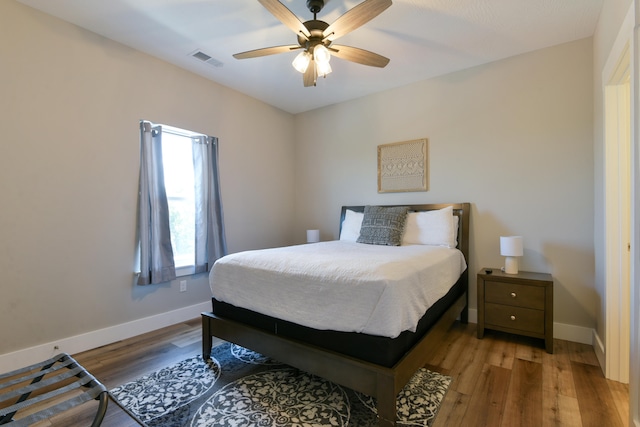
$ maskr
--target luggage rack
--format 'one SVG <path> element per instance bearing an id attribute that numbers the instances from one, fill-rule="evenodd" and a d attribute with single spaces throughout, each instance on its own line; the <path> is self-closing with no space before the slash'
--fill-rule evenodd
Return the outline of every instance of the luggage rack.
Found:
<path id="1" fill-rule="evenodd" d="M 64 352 L 47 360 L 0 375 L 0 425 L 8 424 L 12 427 L 28 426 L 91 400 L 99 400 L 98 410 L 91 426 L 96 427 L 100 426 L 106 413 L 109 395 L 107 388 L 69 355 Z"/>

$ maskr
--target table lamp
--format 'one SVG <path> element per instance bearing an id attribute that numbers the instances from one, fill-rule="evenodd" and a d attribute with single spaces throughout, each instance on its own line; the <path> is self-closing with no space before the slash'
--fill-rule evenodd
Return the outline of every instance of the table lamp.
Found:
<path id="1" fill-rule="evenodd" d="M 506 257 L 505 262 L 504 272 L 508 274 L 518 274 L 518 257 L 523 256 L 523 240 L 521 236 L 500 236 L 500 251 L 501 255 Z"/>

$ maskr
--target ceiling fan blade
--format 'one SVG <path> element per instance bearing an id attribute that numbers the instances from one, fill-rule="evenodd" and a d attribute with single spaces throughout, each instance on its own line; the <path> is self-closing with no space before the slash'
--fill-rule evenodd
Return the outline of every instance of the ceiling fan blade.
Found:
<path id="1" fill-rule="evenodd" d="M 311 62 L 307 68 L 307 69 L 303 75 L 303 81 L 304 87 L 316 86 L 316 77 L 317 79 L 315 63 Z"/>
<path id="2" fill-rule="evenodd" d="M 270 55 L 288 52 L 291 51 L 302 48 L 301 46 L 297 45 L 287 45 L 285 46 L 277 46 L 258 49 L 248 51 L 234 54 L 233 57 L 237 59 L 243 59 L 252 58 Z"/>
<path id="3" fill-rule="evenodd" d="M 392 0 L 365 0 L 345 13 L 325 29 L 323 33 L 324 38 L 332 41 L 347 34 L 363 25 L 377 16 L 392 5 Z"/>
<path id="4" fill-rule="evenodd" d="M 302 33 L 306 38 L 310 38 L 310 33 L 299 18 L 278 0 L 258 0 L 264 7 L 286 26 L 290 28 L 294 33 L 298 34 Z"/>
<path id="5" fill-rule="evenodd" d="M 387 58 L 378 54 L 362 49 L 348 46 L 332 44 L 329 48 L 331 55 L 343 59 L 365 65 L 370 66 L 383 68 L 391 61 Z"/>

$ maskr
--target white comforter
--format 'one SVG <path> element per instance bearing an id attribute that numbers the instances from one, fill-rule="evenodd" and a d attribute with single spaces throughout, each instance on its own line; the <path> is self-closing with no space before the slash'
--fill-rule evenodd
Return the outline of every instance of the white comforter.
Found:
<path id="1" fill-rule="evenodd" d="M 417 245 L 393 247 L 342 241 L 331 241 L 318 243 L 243 252 L 228 255 L 216 261 L 209 277 L 213 297 L 224 302 L 316 329 L 363 333 L 395 338 L 404 330 L 415 331 L 418 321 L 432 304 L 445 295 L 466 268 L 464 257 L 459 250 L 433 246 Z"/>

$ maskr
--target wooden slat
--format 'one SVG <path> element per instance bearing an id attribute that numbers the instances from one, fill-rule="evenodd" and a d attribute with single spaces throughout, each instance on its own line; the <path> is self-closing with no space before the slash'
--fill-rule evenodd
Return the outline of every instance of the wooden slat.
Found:
<path id="1" fill-rule="evenodd" d="M 616 381 L 606 380 L 612 395 L 614 404 L 623 423 L 630 419 L 629 404 L 629 384 L 624 384 Z"/>
<path id="2" fill-rule="evenodd" d="M 474 390 L 465 415 L 462 421 L 462 425 L 471 426 L 471 425 L 494 426 L 499 426 L 504 412 L 505 401 L 511 375 L 511 370 L 490 365 L 491 364 L 485 364 L 475 390 Z"/>
<path id="3" fill-rule="evenodd" d="M 592 347 L 586 344 L 579 343 L 573 342 L 567 342 L 567 344 L 570 356 L 570 360 L 576 362 L 593 365 L 594 366 L 599 366 L 598 360 Z"/>
<path id="4" fill-rule="evenodd" d="M 569 397 L 575 398 L 576 394 L 572 372 L 569 351 L 566 341 L 559 340 L 555 340 L 554 346 L 555 350 L 553 355 L 543 352 L 543 390 L 550 394 L 557 394 Z"/>
<path id="5" fill-rule="evenodd" d="M 516 341 L 516 351 L 515 356 L 516 358 L 533 362 L 541 363 L 543 358 L 544 349 L 534 344 L 539 343 L 539 340 L 523 336 L 519 336 L 515 337 Z"/>
<path id="6" fill-rule="evenodd" d="M 542 426 L 545 427 L 582 427 L 582 422 L 577 398 L 560 395 L 559 394 L 553 395 L 543 391 L 543 409 L 542 407 L 543 421 Z"/>
<path id="7" fill-rule="evenodd" d="M 603 426 L 612 427 L 621 427 L 626 425 L 626 420 L 623 421 L 620 416 L 608 385 L 599 367 L 588 364 L 576 362 L 571 362 L 572 371 L 581 415 L 583 427 L 599 427 Z"/>
<path id="8" fill-rule="evenodd" d="M 539 363 L 531 362 L 526 360 L 516 359 L 514 363 L 505 405 L 505 410 L 501 425 L 504 427 L 519 426 L 524 427 L 528 426 L 535 427 L 542 425 L 542 365 Z"/>
<path id="9" fill-rule="evenodd" d="M 467 395 L 459 393 L 450 389 L 445 396 L 438 413 L 433 423 L 432 427 L 451 427 L 464 426 L 463 419 L 468 407 L 471 397 Z M 475 333 L 475 328 L 473 332 Z"/>
<path id="10" fill-rule="evenodd" d="M 493 337 L 491 347 L 489 351 L 487 362 L 488 363 L 495 366 L 505 368 L 511 370 L 513 366 L 516 350 L 516 344 L 512 339 L 511 335 L 496 331 L 491 331 L 487 337 Z"/>
<path id="11" fill-rule="evenodd" d="M 571 367 L 569 349 L 566 341 L 559 340 L 555 340 L 554 345 L 554 354 L 542 353 L 543 359 L 542 363 L 543 375 L 543 426 L 558 426 L 581 427 L 582 425 Z"/>

